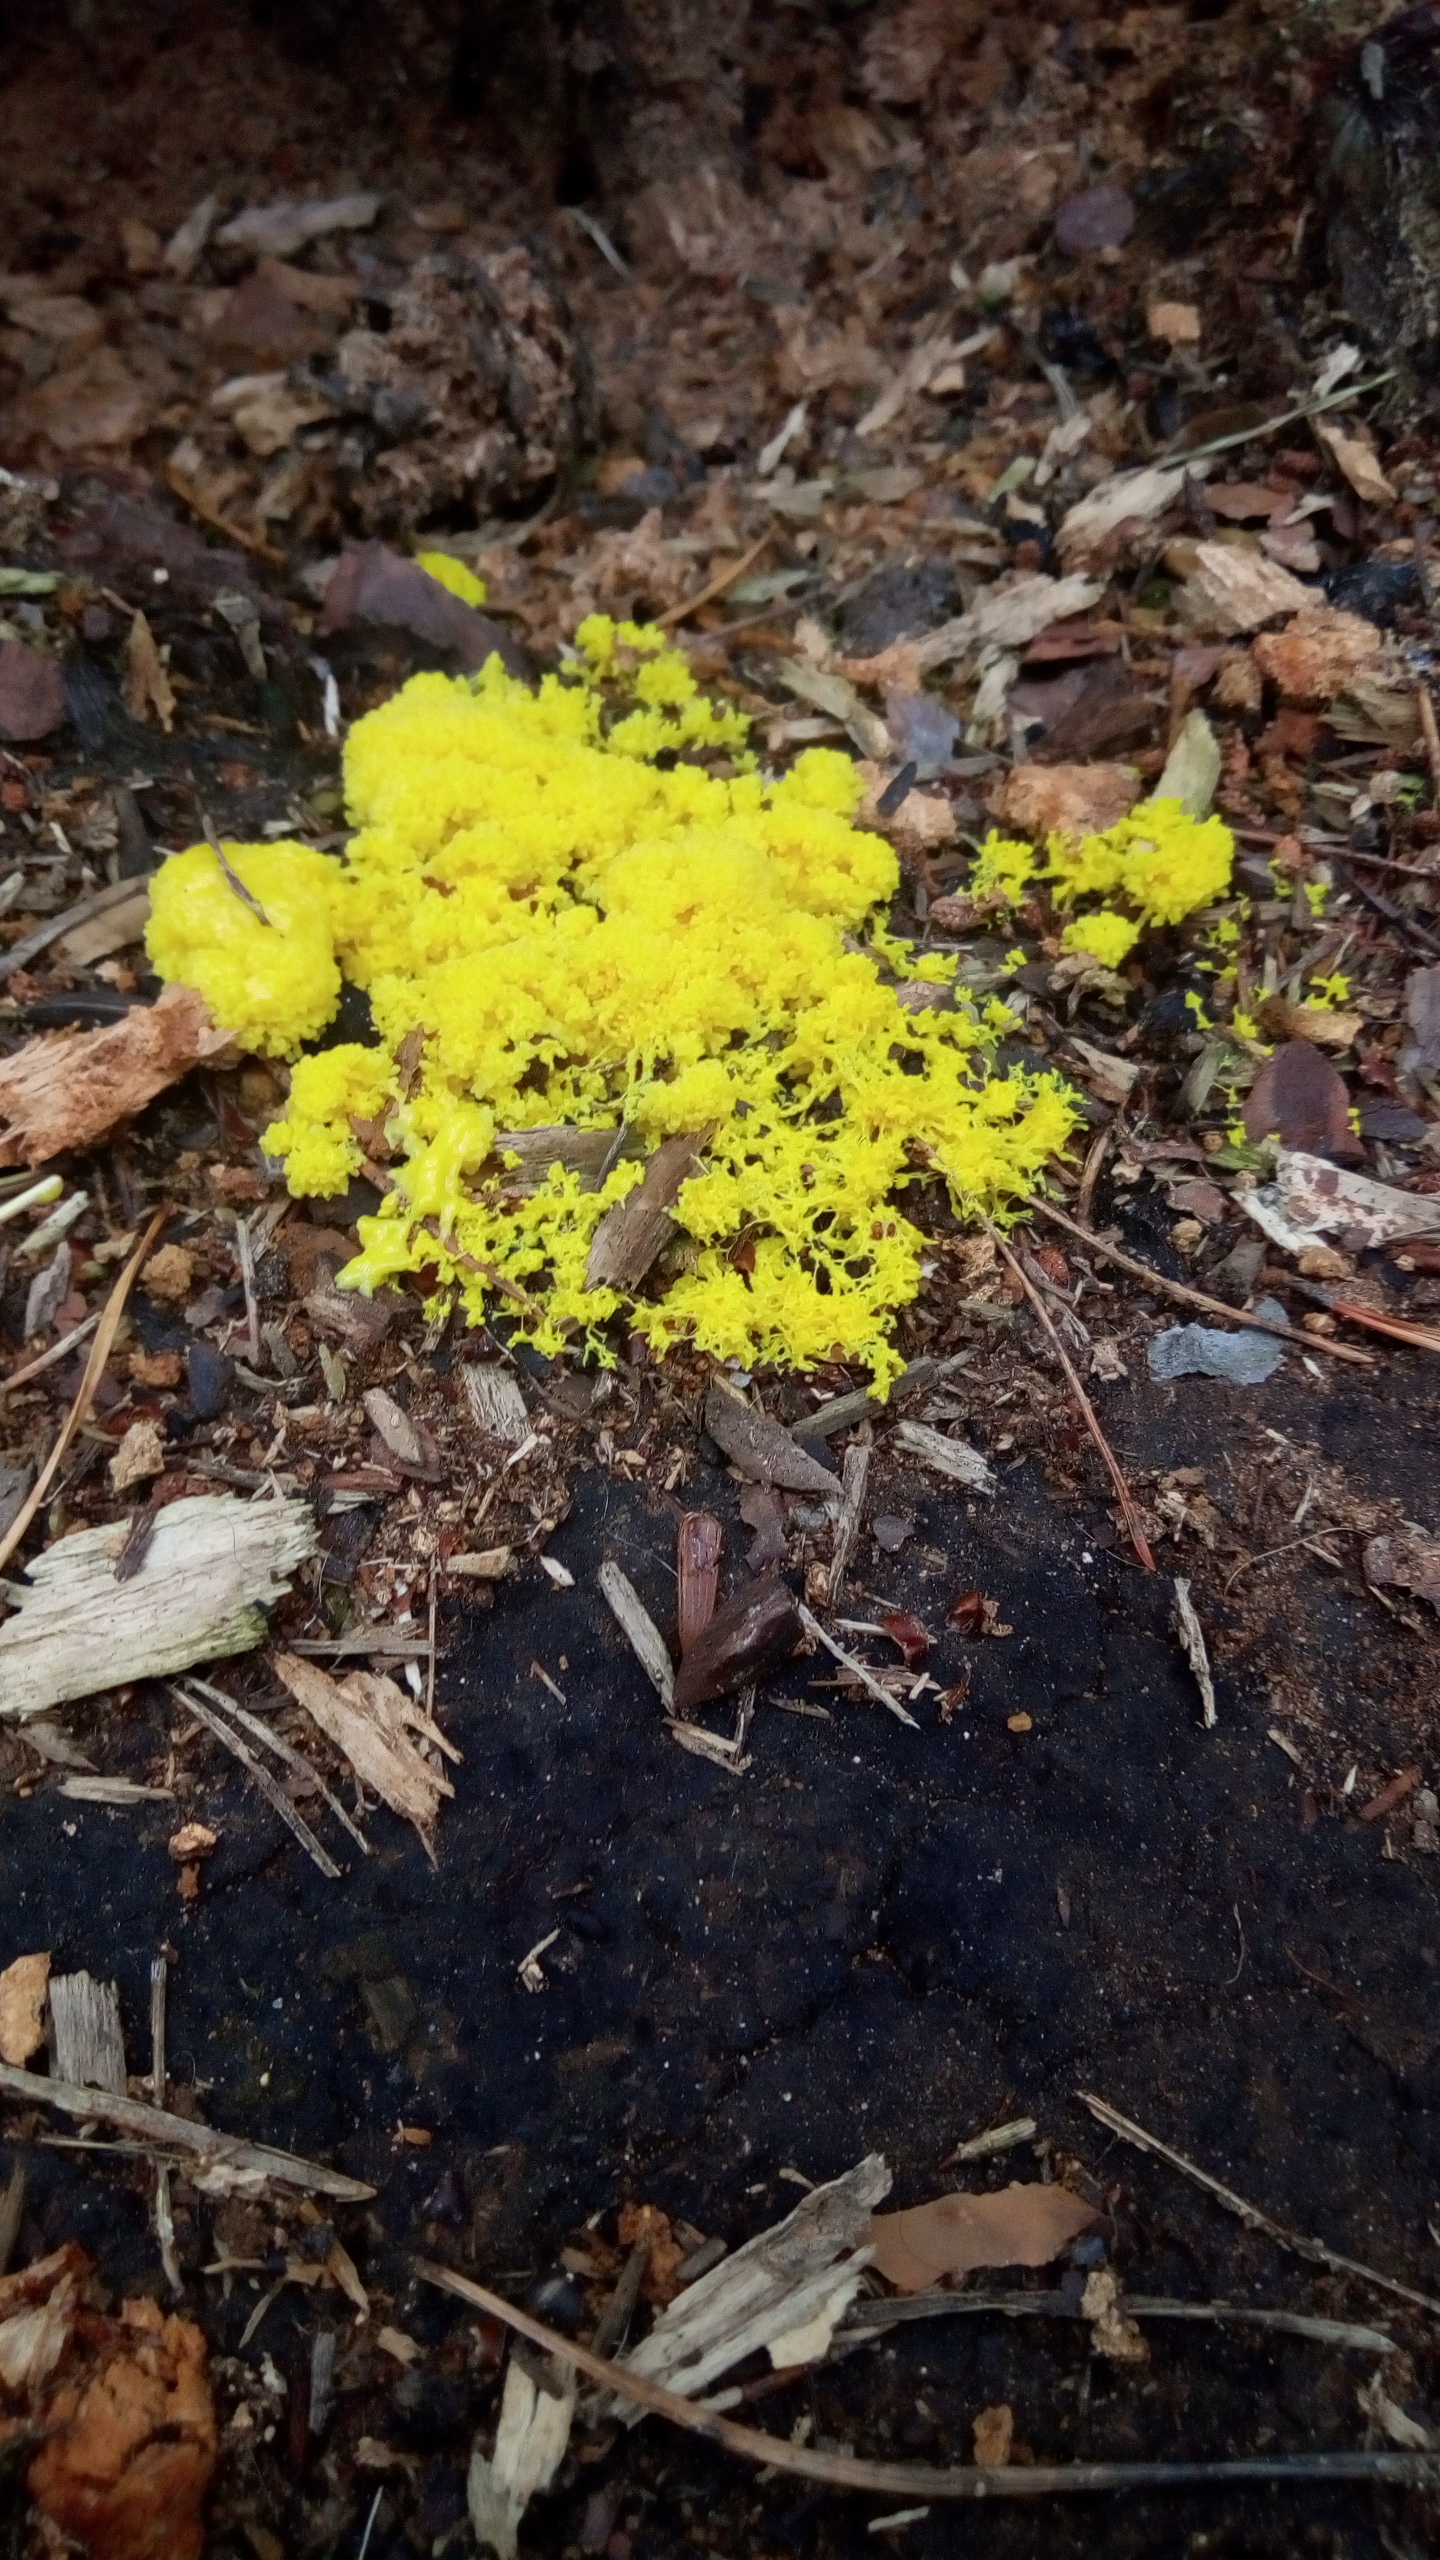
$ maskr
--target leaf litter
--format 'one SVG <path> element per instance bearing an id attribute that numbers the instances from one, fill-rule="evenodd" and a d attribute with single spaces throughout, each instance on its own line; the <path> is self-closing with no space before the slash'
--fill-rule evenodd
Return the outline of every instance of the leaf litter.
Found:
<path id="1" fill-rule="evenodd" d="M 0 908 L 10 962 L 0 1081 L 11 1164 L 72 1160 L 87 1203 L 52 1243 L 40 1201 L 16 1217 L 3 1402 L 23 1504 L 48 1448 L 55 1464 L 10 1553 L 6 1644 L 118 1533 L 69 1649 L 88 1658 L 85 1738 L 105 1758 L 116 1683 L 185 1665 L 106 1646 L 199 1501 L 260 1521 L 280 1503 L 305 1510 L 318 1552 L 235 1621 L 238 1695 L 188 1691 L 297 1802 L 313 1794 L 315 1733 L 434 1846 L 445 1788 L 435 1669 L 469 1608 L 486 1641 L 515 1606 L 598 1604 L 570 1509 L 590 1467 L 675 1509 L 649 1563 L 626 1548 L 605 1589 L 668 1706 L 697 1654 L 702 1703 L 737 1693 L 755 1765 L 799 1682 L 846 1717 L 880 1702 L 970 1748 L 995 1695 L 953 1679 L 944 1646 L 1030 1620 L 973 1530 L 977 1496 L 1005 1516 L 1034 1465 L 1099 1555 L 1130 1516 L 1198 1594 L 1218 1666 L 1285 1656 L 1283 1597 L 1346 1555 L 1380 1643 L 1409 1644 L 1434 1582 L 1425 1492 L 1315 1456 L 1294 1407 L 1367 1334 L 1390 1384 L 1432 1359 L 1434 782 L 1428 756 L 1426 431 L 1364 389 L 1366 365 L 1273 348 L 1210 233 L 1168 263 L 1131 87 L 1175 72 L 1164 25 L 1137 24 L 1087 95 L 1101 184 L 1084 187 L 1072 127 L 1003 24 L 983 39 L 1042 125 L 1017 140 L 994 93 L 938 109 L 946 79 L 983 77 L 921 8 L 855 32 L 849 108 L 820 109 L 825 177 L 794 180 L 763 130 L 726 239 L 672 180 L 616 226 L 618 268 L 583 226 L 563 224 L 566 316 L 520 253 L 466 238 L 467 214 L 317 166 L 305 201 L 251 202 L 243 184 L 127 210 L 103 251 L 185 299 L 99 292 L 82 212 L 72 270 L 14 284 L 0 383 L 4 597 L 46 727 L 6 739 Z M 505 1306 L 477 1346 L 417 1286 L 358 1300 L 333 1283 L 355 1251 L 357 1197 L 284 1208 L 261 1144 L 290 1067 L 237 1065 L 206 1017 L 147 1001 L 134 913 L 154 851 L 194 832 L 181 766 L 197 760 L 228 852 L 253 837 L 339 845 L 339 778 L 274 751 L 271 684 L 317 742 L 404 682 L 422 652 L 548 668 L 589 611 L 665 616 L 710 692 L 757 718 L 766 755 L 867 744 L 865 817 L 897 855 L 897 929 L 959 962 L 953 1003 L 1005 1003 L 1024 1063 L 1063 1074 L 1086 1110 L 1021 1264 L 1089 1378 L 1122 1473 L 1108 1492 L 1067 1379 L 1034 1359 L 1040 1316 L 941 1214 L 925 1227 L 926 1282 L 897 1335 L 911 1369 L 959 1349 L 968 1371 L 919 1385 L 903 1421 L 843 1356 L 745 1381 L 679 1349 L 657 1380 L 616 1323 L 599 1379 L 574 1342 L 504 1399 L 456 1374 L 516 1360 Z M 1052 830 L 1082 842 L 1168 793 L 1236 834 L 1226 892 L 1120 957 L 1065 945 L 1077 920 L 1038 869 L 1010 899 L 976 876 L 976 848 L 997 825 L 1045 860 Z M 1244 1488 L 1151 1462 L 1137 1416 L 1169 1294 L 1199 1305 L 1212 1343 L 1290 1346 L 1272 1381 L 1240 1391 L 1287 1435 L 1272 1467 L 1233 1444 Z M 1407 1726 L 1393 1756 L 1348 1706 L 1343 1759 L 1286 1696 L 1301 1821 L 1369 1814 L 1376 1852 L 1425 1870 L 1427 1744 Z M 607 380 L 660 385 L 664 431 L 636 405 L 580 507 L 553 491 L 553 459 L 579 415 L 580 340 Z M 614 1266 L 650 1305 L 687 1267 L 666 1165 L 617 1204 Z M 154 1199 L 183 1202 L 184 1272 L 165 1290 L 159 1254 L 78 1402 L 75 1371 Z M 501 1132 L 516 1184 L 599 1175 L 610 1136 L 542 1127 Z M 498 2468 L 539 2495 L 557 2347 L 545 2346 Z M 936 142 L 914 185 L 951 188 L 943 221 L 866 194 L 915 117 Z M 897 630 L 842 658 L 847 592 L 879 574 L 912 580 Z M 383 1201 L 402 1172 L 388 1099 L 349 1115 L 362 1181 Z M 678 1608 L 658 1576 L 678 1519 L 733 1520 L 710 1440 L 747 1481 L 744 1537 L 680 1531 Z M 1246 259 L 1286 255 L 1296 212 L 1285 177 L 1245 207 Z M 1122 2285 L 1092 2267 L 1082 2294 L 1099 2352 L 1120 2356 L 1135 2323 Z M 170 450 L 151 493 L 117 471 L 163 400 Z M 263 1639 L 278 1608 L 277 1642 L 326 1706 L 275 1705 Z M 145 770 L 91 743 L 127 680 Z M 114 1823 L 157 1800 L 165 1759 L 106 1784 Z M 1221 1567 L 1272 1594 L 1238 1629 L 1219 1600 Z M 693 303 L 646 308 L 650 257 L 674 261 Z M 742 1221 L 724 1247 L 729 1289 L 751 1289 L 757 1236 Z M 63 1782 L 63 1758 L 17 1757 L 20 1805 Z M 498 356 L 461 384 L 444 351 L 480 327 Z M 1015 2393 L 965 2420 L 1013 2456 Z M 1170 1390 L 1204 1475 L 1196 1414 L 1225 1376 Z M 1227 411 L 1189 374 L 1194 348 L 1237 376 Z M 704 302 L 741 240 L 756 290 Z M 1026 1753 L 1048 1712 L 1041 1681 L 1005 1735 Z M 585 1940 L 536 1926 L 554 1987 Z M 455 535 L 461 449 L 477 457 L 475 523 Z M 987 245 L 956 269 L 951 214 L 962 203 Z M 1398 2456 L 1404 2388 L 1365 2404 Z M 569 1626 L 537 1641 L 563 1706 Z M 1187 31 L 1194 64 L 1228 60 L 1224 25 Z M 345 459 L 354 420 L 388 457 L 378 472 Z M 690 1726 L 685 1747 L 737 1765 L 742 1750 Z M 786 263 L 809 223 L 828 244 L 803 275 Z M 828 1401 L 834 1476 L 803 1424 Z M 1032 1248 L 1059 1211 L 1057 1270 Z M 60 507 L 44 475 L 80 456 Z M 674 1135 L 694 1163 L 701 1113 Z"/>

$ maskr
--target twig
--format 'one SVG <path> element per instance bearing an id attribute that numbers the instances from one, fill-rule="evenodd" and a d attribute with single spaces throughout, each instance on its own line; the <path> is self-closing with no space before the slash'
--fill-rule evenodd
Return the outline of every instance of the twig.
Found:
<path id="1" fill-rule="evenodd" d="M 242 2173 L 251 2169 L 276 2183 L 350 2202 L 368 2202 L 376 2193 L 375 2187 L 294 2155 L 224 2135 L 210 2127 L 130 2097 L 0 2064 L 0 2094 L 28 2105 L 49 2106 L 70 2117 L 117 2126 L 149 2150 L 161 2148 L 183 2151 L 210 2165 L 227 2165 Z"/>
<path id="2" fill-rule="evenodd" d="M 657 617 L 660 628 L 671 628 L 725 593 L 738 580 L 760 555 L 775 536 L 776 527 L 768 528 L 749 548 L 698 592 Z"/>
<path id="3" fill-rule="evenodd" d="M 1082 2320 L 1087 2318 L 1072 2292 L 972 2294 L 941 2289 L 912 2295 L 861 2300 L 854 2305 L 836 2334 L 838 2339 L 884 2331 L 899 2323 L 959 2314 L 997 2314 L 1012 2318 L 1035 2317 Z M 1393 2353 L 1396 2343 L 1386 2333 L 1369 2327 L 1295 2312 L 1216 2303 L 1191 2303 L 1125 2294 L 1119 2307 L 1134 2319 L 1250 2325 L 1372 2353 Z"/>
<path id="4" fill-rule="evenodd" d="M 1349 1300 L 1341 1291 L 1329 1288 L 1280 1267 L 1265 1265 L 1255 1285 L 1273 1289 L 1286 1289 L 1339 1316 L 1396 1341 L 1421 1349 L 1440 1353 L 1440 1332 L 1402 1317 Z"/>
<path id="5" fill-rule="evenodd" d="M 1440 2459 L 1433 2455 L 1360 2451 L 1276 2456 L 1229 2462 L 953 2466 L 869 2461 L 816 2449 L 739 2425 L 583 2347 L 481 2285 L 448 2267 L 417 2259 L 416 2272 L 424 2280 L 497 2319 L 625 2399 L 730 2452 L 778 2471 L 861 2493 L 979 2502 L 1127 2489 L 1221 2484 L 1243 2480 L 1374 2480 L 1413 2486 L 1440 2486 Z"/>
<path id="6" fill-rule="evenodd" d="M 175 1693 L 188 1708 L 194 1704 L 188 1690 L 195 1689 L 264 1745 L 284 1764 L 315 1784 L 324 1803 L 366 1857 L 372 1853 L 370 1844 L 307 1757 L 281 1735 L 264 1724 L 225 1693 L 192 1672 L 188 1688 L 178 1686 Z"/>
<path id="7" fill-rule="evenodd" d="M 221 534 L 247 552 L 272 566 L 285 566 L 285 554 L 260 537 L 248 532 L 228 517 L 208 505 L 188 481 L 172 465 L 165 468 L 162 475 L 166 484 L 198 520 Z"/>
<path id="8" fill-rule="evenodd" d="M 67 1418 L 29 1496 L 0 1542 L 0 1570 L 19 1546 L 44 1501 L 66 1453 L 84 1421 L 113 1343 L 131 1289 L 169 1213 L 168 1205 L 156 1210 L 137 1248 L 117 1278 L 102 1313 L 81 1383 Z"/>
<path id="9" fill-rule="evenodd" d="M 61 1338 L 44 1353 L 20 1369 L 0 1378 L 0 1395 L 28 1382 L 59 1362 L 67 1353 L 93 1332 L 102 1319 L 98 1311 Z"/>
<path id="10" fill-rule="evenodd" d="M 24 2215 L 27 2181 L 23 2164 L 17 2162 L 0 2197 L 0 2277 L 8 2272 L 10 2261 L 19 2238 Z"/>
<path id="11" fill-rule="evenodd" d="M 1440 800 L 1440 732 L 1437 728 L 1435 711 L 1428 685 L 1422 681 L 1416 684 L 1415 698 L 1432 790 L 1432 800 Z"/>
<path id="12" fill-rule="evenodd" d="M 191 779 L 203 834 L 210 849 L 214 854 L 223 876 L 231 890 L 264 927 L 273 930 L 272 922 L 260 900 L 248 887 L 230 862 L 202 804 L 192 775 Z"/>
<path id="13" fill-rule="evenodd" d="M 842 1461 L 842 1499 L 834 1530 L 828 1578 L 828 1597 L 832 1609 L 838 1604 L 852 1550 L 862 1517 L 873 1448 L 867 1434 L 867 1439 L 854 1441 L 846 1448 Z"/>
<path id="14" fill-rule="evenodd" d="M 237 1217 L 235 1230 L 237 1254 L 244 1297 L 248 1355 L 252 1369 L 258 1368 L 261 1352 L 258 1305 L 255 1280 L 254 1260 L 248 1219 Z"/>
<path id="15" fill-rule="evenodd" d="M 151 1960 L 151 2020 L 152 2054 L 150 2081 L 153 2104 L 161 2110 L 165 2105 L 167 2085 L 166 2050 L 166 2021 L 168 1978 L 168 1960 L 163 1954 Z M 156 2164 L 155 2219 L 163 2271 L 174 2295 L 179 2299 L 184 2289 L 177 2251 L 173 2216 L 169 2164 L 163 2161 Z"/>
<path id="16" fill-rule="evenodd" d="M 1396 368 L 1391 368 L 1361 383 L 1346 385 L 1320 399 L 1302 403 L 1252 427 L 1227 434 L 1181 451 L 1169 447 L 1163 457 L 1167 463 L 1188 464 L 1221 452 L 1265 439 L 1285 426 L 1323 414 L 1330 409 L 1342 406 L 1375 389 L 1381 388 L 1396 378 Z"/>
<path id="17" fill-rule="evenodd" d="M 1117 1122 L 1112 1120 L 1103 1126 L 1089 1148 L 1085 1159 L 1077 1202 L 1077 1212 L 1082 1223 L 1088 1222 L 1100 1173 L 1117 1129 Z"/>
<path id="18" fill-rule="evenodd" d="M 1002 1235 L 989 1218 L 983 1221 L 996 1247 L 1025 1290 L 1048 1335 L 1087 1426 L 1110 1475 L 1135 1552 L 1143 1566 L 1152 1573 L 1157 1569 L 1132 1492 L 1041 1294 Z"/>
<path id="19" fill-rule="evenodd" d="M 76 927 L 135 897 L 138 890 L 146 886 L 145 880 L 131 877 L 91 893 L 57 915 L 48 919 L 11 947 L 0 959 L 0 980 L 7 979 Z"/>
<path id="20" fill-rule="evenodd" d="M 1050 1219 L 1104 1258 L 1178 1303 L 1196 1307 L 1235 1325 L 1272 1335 L 1295 1347 L 1300 1339 L 1293 1327 L 1236 1308 L 1184 1284 L 1173 1282 L 1145 1263 L 1115 1247 L 1090 1228 L 1077 1223 L 1064 1212 L 1037 1196 L 1028 1203 L 1029 1211 Z M 1302 1348 L 1316 1348 L 1353 1365 L 1373 1367 L 1371 1355 L 1320 1336 L 1304 1336 Z"/>
<path id="21" fill-rule="evenodd" d="M 1411 915 L 1349 872 L 1339 852 L 1332 852 L 1329 858 L 1340 874 L 1342 885 L 1353 891 L 1364 903 L 1418 947 L 1432 954 L 1440 954 L 1440 941 Z"/>
<path id="22" fill-rule="evenodd" d="M 1279 2246 L 1338 2274 L 1353 2277 L 1440 2318 L 1440 2302 L 1352 2259 L 1330 2250 L 1324 2243 L 1290 2229 L 1244 2198 L 1186 2157 L 1090 2092 L 1076 2092 L 1100 2123 L 1141 2150 L 1149 2152 L 1205 2190 L 1250 2229 L 1262 2232 Z"/>
<path id="23" fill-rule="evenodd" d="M 196 1716 L 237 1759 L 323 1875 L 337 1881 L 342 1873 L 286 1794 L 247 1745 L 214 1711 L 194 1696 L 178 1690 L 174 1693 L 188 1712 Z"/>
<path id="24" fill-rule="evenodd" d="M 436 1681 L 437 1585 L 437 1558 L 432 1554 L 430 1566 L 428 1604 L 428 1654 L 425 1695 L 425 1714 L 433 1721 Z"/>
<path id="25" fill-rule="evenodd" d="M 863 1662 L 840 1645 L 825 1629 L 811 1610 L 802 1602 L 796 1605 L 803 1626 L 866 1691 L 906 1726 L 918 1730 L 917 1721 L 908 1711 L 872 1674 Z"/>

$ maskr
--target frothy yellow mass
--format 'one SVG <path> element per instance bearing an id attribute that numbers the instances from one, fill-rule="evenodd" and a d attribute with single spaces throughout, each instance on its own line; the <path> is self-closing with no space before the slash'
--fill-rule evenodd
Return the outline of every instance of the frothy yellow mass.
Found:
<path id="1" fill-rule="evenodd" d="M 1004 1007 L 905 1007 L 896 991 L 903 976 L 945 980 L 954 965 L 915 957 L 884 928 L 898 873 L 890 845 L 853 824 L 861 789 L 848 757 L 814 749 L 780 780 L 765 781 L 746 750 L 744 718 L 701 697 L 684 659 L 655 633 L 598 619 L 581 629 L 582 660 L 531 689 L 492 662 L 474 679 L 422 674 L 350 731 L 344 773 L 354 834 L 342 863 L 299 846 L 226 847 L 228 861 L 266 913 L 256 917 L 203 845 L 167 863 L 154 888 L 149 950 L 157 970 L 201 990 L 214 1016 L 268 1055 L 295 1059 L 288 1109 L 264 1137 L 297 1194 L 340 1192 L 382 1139 L 392 1184 L 341 1281 L 366 1291 L 402 1272 L 433 1271 L 435 1301 L 513 1313 L 543 1350 L 597 1331 L 619 1312 L 658 1349 L 684 1338 L 717 1355 L 800 1366 L 835 1358 L 894 1375 L 893 1315 L 919 1292 L 925 1238 L 898 1203 L 911 1184 L 942 1179 L 957 1211 L 1004 1210 L 1029 1195 L 1075 1123 L 1073 1103 L 1058 1078 L 994 1072 Z M 680 1132 L 703 1138 L 703 1168 L 679 1192 L 675 1239 L 635 1297 L 585 1284 L 598 1219 L 641 1178 L 645 1153 Z M 624 1132 L 627 1151 L 595 1193 L 557 1167 L 526 1197 L 501 1135 L 553 1126 Z M 335 1012 L 341 975 L 369 992 L 380 1044 L 299 1054 Z"/>

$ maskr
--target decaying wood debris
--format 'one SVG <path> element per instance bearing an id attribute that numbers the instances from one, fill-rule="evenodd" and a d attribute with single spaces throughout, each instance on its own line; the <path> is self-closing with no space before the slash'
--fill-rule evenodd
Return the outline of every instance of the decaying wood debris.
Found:
<path id="1" fill-rule="evenodd" d="M 0 1165 L 37 1165 L 96 1144 L 198 1065 L 235 1061 L 232 1036 L 213 1025 L 203 1001 L 188 988 L 170 987 L 149 1007 L 139 1007 L 106 1029 L 70 1036 L 59 1034 L 34 1041 L 0 1064 Z"/>
<path id="2" fill-rule="evenodd" d="M 161 1676 L 252 1647 L 265 1636 L 265 1610 L 282 1598 L 291 1577 L 315 1552 L 315 1528 L 307 1506 L 281 1495 L 249 1503 L 229 1494 L 191 1495 L 164 1507 L 156 1522 L 141 1574 L 120 1582 L 115 1571 L 131 1529 L 128 1520 L 86 1530 L 46 1550 L 31 1566 L 29 1583 L 12 1587 L 16 1613 L 0 1627 L 0 1716 L 20 1720 L 131 1679 Z"/>

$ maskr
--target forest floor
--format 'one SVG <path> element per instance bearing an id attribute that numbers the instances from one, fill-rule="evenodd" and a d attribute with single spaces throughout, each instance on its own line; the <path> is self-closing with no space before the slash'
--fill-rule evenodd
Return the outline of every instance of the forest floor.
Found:
<path id="1" fill-rule="evenodd" d="M 91 1692 L 62 1717 L 0 1725 L 9 1914 L 0 1953 L 117 1983 L 133 2093 L 374 2191 L 332 2206 L 80 2127 L 14 2092 L 0 2122 L 11 2265 L 79 2244 L 90 2326 L 67 2353 L 123 2357 L 104 2307 L 152 2296 L 204 2334 L 200 2415 L 169 2436 L 209 2548 L 240 2560 L 460 2547 L 477 2430 L 498 2417 L 504 2333 L 415 2274 L 437 2260 L 587 2338 L 638 2235 L 651 2237 L 647 2303 L 714 2237 L 734 2250 L 807 2190 L 883 2152 L 892 2205 L 1018 2180 L 1072 2190 L 1095 2226 L 1058 2270 L 977 2281 L 1049 2301 L 740 2364 L 737 2415 L 795 2446 L 909 2465 L 998 2468 L 955 2526 L 925 2487 L 871 2497 L 742 2461 L 648 2419 L 584 2427 L 520 2527 L 521 2549 L 667 2560 L 697 2552 L 1408 2556 L 1435 2546 L 1434 2491 L 1373 2478 L 1139 2485 L 1114 2500 L 1006 2500 L 1034 2465 L 1210 2463 L 1436 2443 L 1440 2130 L 1435 1458 L 1440 1303 L 1440 745 L 1431 700 L 1440 454 L 1424 392 L 1345 309 L 1325 102 L 1384 92 L 1346 50 L 1360 23 L 1139 7 L 1111 24 L 916 9 L 816 25 L 802 92 L 758 90 L 744 186 L 729 175 L 558 211 L 470 126 L 376 73 L 373 94 L 259 32 L 15 36 L 0 101 L 0 1069 L 40 1033 L 134 1015 L 156 995 L 142 944 L 147 875 L 164 850 L 269 835 L 343 843 L 342 730 L 418 670 L 461 654 L 321 604 L 337 552 L 421 535 L 475 570 L 524 664 L 552 664 L 586 611 L 666 614 L 706 689 L 745 709 L 766 757 L 815 742 L 862 748 L 898 850 L 898 928 L 1016 1013 L 1009 1055 L 1066 1074 L 1085 1118 L 1014 1263 L 934 1201 L 932 1272 L 897 1339 L 932 1367 L 826 1442 L 816 1406 L 865 1382 L 759 1373 L 758 1410 L 864 1490 L 842 1593 L 832 1505 L 730 1465 L 706 1427 L 709 1363 L 546 1359 L 393 1292 L 387 1324 L 337 1317 L 329 1282 L 376 1190 L 292 1204 L 260 1145 L 284 1071 L 200 1069 L 110 1139 L 64 1157 L 55 1201 L 0 1224 L 0 1538 L 18 1515 L 81 1387 L 117 1272 L 159 1206 L 169 1210 L 27 1540 L 3 1569 L 175 1499 L 279 1491 L 319 1525 L 268 1638 L 218 1667 L 226 1699 L 288 1744 L 285 1800 L 324 1838 L 325 1875 L 166 1678 L 106 1688 L 107 1604 L 90 1604 Z M 1108 822 L 1186 736 L 1238 841 L 1230 899 L 1118 971 L 1065 954 L 1044 901 L 1009 912 L 967 895 L 982 836 Z M 336 389 L 343 335 L 413 284 L 418 261 L 522 250 L 507 378 L 467 408 L 493 499 L 481 520 L 456 495 L 454 440 L 405 419 L 377 444 Z M 704 1714 L 710 1757 L 677 1737 L 596 1578 L 619 1563 L 668 1640 L 682 1515 L 722 1524 L 723 1596 L 771 1560 L 871 1681 L 811 1647 Z M 362 1857 L 326 1812 L 320 1778 L 355 1808 L 355 1782 L 279 1681 L 277 1649 L 412 1676 L 460 1760 L 427 1846 L 382 1804 Z M 1157 1342 L 1196 1314 L 1166 1284 L 1287 1311 L 1295 1336 L 1253 1383 L 1164 1373 Z M 1117 2348 L 1081 2292 L 1303 2314 L 1386 2336 L 1157 2320 Z M 1105 2129 L 1087 2090 L 1306 2240 L 1359 2267 L 1317 2263 Z M 142 2547 L 54 2486 L 42 2525 L 17 2490 L 8 2548 Z M 243 208 L 382 200 L 288 248 L 221 237 Z M 1369 1179 L 1328 1226 L 1295 1227 L 1309 1160 Z M 1128 1486 L 1120 1500 L 1038 1309 L 1058 1328 Z M 924 644 L 1023 589 L 986 652 Z M 2 2367 L 22 2460 L 50 2402 Z M 1176 1623 L 1185 1586 L 1208 1644 L 1213 1721 Z M 934 1439 L 978 1450 L 992 1471 L 970 1489 L 936 1471 Z M 111 2458 L 123 2488 L 156 2456 L 154 2412 Z M 0 1978 L 0 2050 L 38 2056 Z M 157 1960 L 166 1986 L 164 2086 L 148 2046 Z M 486 1429 L 467 1373 L 510 1381 Z"/>

